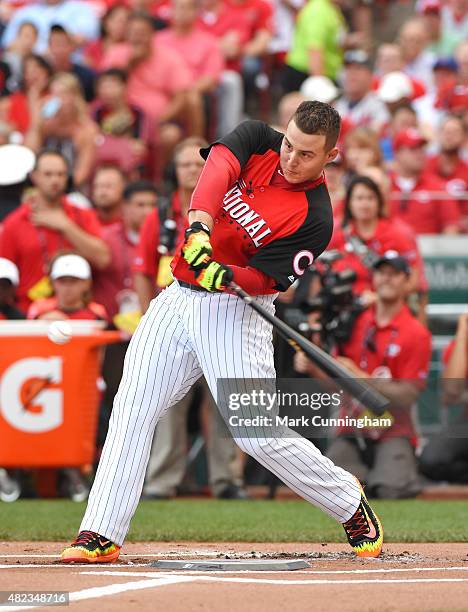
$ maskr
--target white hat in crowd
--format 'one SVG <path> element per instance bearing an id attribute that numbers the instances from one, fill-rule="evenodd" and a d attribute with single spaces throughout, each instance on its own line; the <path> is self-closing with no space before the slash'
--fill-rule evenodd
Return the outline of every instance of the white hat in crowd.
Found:
<path id="1" fill-rule="evenodd" d="M 394 103 L 404 98 L 412 99 L 414 94 L 413 86 L 410 78 L 404 73 L 399 71 L 395 71 L 389 73 L 382 77 L 380 85 L 377 92 L 378 95 L 381 100 L 386 103 Z"/>
<path id="2" fill-rule="evenodd" d="M 53 280 L 64 277 L 71 277 L 85 280 L 90 279 L 92 275 L 89 263 L 81 256 L 73 254 L 69 254 L 58 257 L 53 263 L 50 274 L 50 278 Z"/>
<path id="3" fill-rule="evenodd" d="M 17 267 L 13 262 L 6 258 L 0 257 L 0 279 L 7 279 L 16 287 L 19 283 L 19 271 Z"/>
<path id="4" fill-rule="evenodd" d="M 4 186 L 16 184 L 25 181 L 29 173 L 33 170 L 35 162 L 35 155 L 32 150 L 24 146 L 13 144 L 0 145 L 0 185 Z"/>
<path id="5" fill-rule="evenodd" d="M 316 100 L 325 103 L 330 103 L 338 97 L 339 91 L 331 79 L 325 76 L 310 76 L 301 84 L 300 92 L 309 100 Z"/>

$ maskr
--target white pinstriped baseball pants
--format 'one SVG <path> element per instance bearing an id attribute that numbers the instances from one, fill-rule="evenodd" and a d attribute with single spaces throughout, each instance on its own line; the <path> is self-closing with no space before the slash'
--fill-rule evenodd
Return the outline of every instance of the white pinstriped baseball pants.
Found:
<path id="1" fill-rule="evenodd" d="M 271 326 L 237 296 L 219 293 L 212 294 L 180 287 L 176 281 L 152 301 L 132 339 L 126 355 L 122 380 L 115 399 L 107 437 L 80 530 L 94 531 L 122 546 L 140 497 L 155 427 L 161 414 L 185 395 L 203 373 L 215 399 L 218 378 L 266 379 L 275 377 Z M 301 496 L 340 522 L 345 522 L 353 515 L 360 501 L 360 490 L 353 476 L 335 465 L 310 442 L 297 437 L 269 438 L 236 438 L 240 447 L 277 476 Z M 274 312 L 274 295 L 256 297 L 263 306 Z"/>

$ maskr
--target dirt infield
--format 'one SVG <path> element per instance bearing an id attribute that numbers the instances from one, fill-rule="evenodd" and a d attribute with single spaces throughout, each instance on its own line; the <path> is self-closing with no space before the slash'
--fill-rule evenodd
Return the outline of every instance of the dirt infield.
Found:
<path id="1" fill-rule="evenodd" d="M 125 545 L 120 562 L 110 565 L 60 565 L 57 555 L 63 543 L 14 542 L 0 544 L 0 591 L 69 591 L 72 610 L 94 610 L 98 604 L 100 612 L 131 609 L 185 611 L 197 610 L 264 611 L 292 612 L 297 610 L 336 611 L 387 611 L 468 610 L 468 544 L 388 544 L 382 557 L 377 560 L 359 560 L 343 545 L 297 544 L 191 543 L 146 543 Z M 305 559 L 312 565 L 309 569 L 287 572 L 223 572 L 161 571 L 149 566 L 152 560 L 179 559 L 263 558 L 268 559 Z M 28 609 L 24 607 L 0 609 Z"/>

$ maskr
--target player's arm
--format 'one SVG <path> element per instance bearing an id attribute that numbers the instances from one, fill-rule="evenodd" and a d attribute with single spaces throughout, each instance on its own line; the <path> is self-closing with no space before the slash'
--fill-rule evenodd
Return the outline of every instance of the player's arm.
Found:
<path id="1" fill-rule="evenodd" d="M 282 135 L 260 121 L 246 121 L 241 124 L 232 132 L 206 149 L 202 149 L 201 153 L 206 162 L 192 196 L 189 217 L 190 226 L 186 233 L 186 238 L 182 251 L 183 257 L 194 270 L 205 267 L 211 254 L 212 250 L 209 238 L 214 225 L 214 220 L 223 203 L 223 199 L 228 190 L 234 185 L 251 156 L 256 153 L 262 153 L 272 146 L 273 141 L 282 139 Z"/>

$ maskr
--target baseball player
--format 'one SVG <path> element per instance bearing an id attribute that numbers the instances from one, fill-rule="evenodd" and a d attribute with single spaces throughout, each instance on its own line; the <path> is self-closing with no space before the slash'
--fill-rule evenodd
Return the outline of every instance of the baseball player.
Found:
<path id="1" fill-rule="evenodd" d="M 126 355 L 122 380 L 114 402 L 109 431 L 77 539 L 61 553 L 63 562 L 109 562 L 117 559 L 141 494 L 154 429 L 161 414 L 182 398 L 202 373 L 217 401 L 217 379 L 275 379 L 271 325 L 228 290 L 232 279 L 273 313 L 278 291 L 285 291 L 326 248 L 332 233 L 332 212 L 323 172 L 325 165 L 336 157 L 341 117 L 330 105 L 310 100 L 299 105 L 283 135 L 261 121 L 247 121 L 201 153 L 207 160 L 193 195 L 185 239 L 172 264 L 174 282 L 153 300 L 132 339 Z M 343 524 L 350 545 L 359 556 L 377 557 L 384 541 L 381 525 L 354 476 L 335 465 L 310 442 L 289 430 L 289 435 L 236 437 L 237 444 L 304 498 Z"/>

